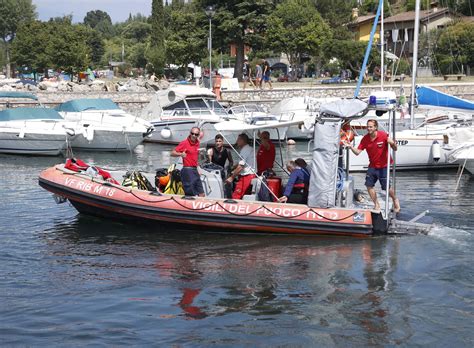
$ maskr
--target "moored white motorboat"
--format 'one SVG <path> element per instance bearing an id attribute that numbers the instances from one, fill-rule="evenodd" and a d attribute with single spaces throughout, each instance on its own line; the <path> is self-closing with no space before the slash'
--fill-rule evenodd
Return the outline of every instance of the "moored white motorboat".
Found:
<path id="1" fill-rule="evenodd" d="M 59 155 L 66 147 L 69 138 L 69 142 L 75 138 L 75 128 L 67 124 L 54 110 L 43 108 L 16 108 L 0 111 L 0 152 L 14 154 L 39 155 Z M 32 119 L 33 115 L 36 119 Z"/>
<path id="2" fill-rule="evenodd" d="M 10 108 L 0 111 L 0 152 L 12 154 L 41 155 L 59 155 L 66 148 L 67 142 L 73 140 L 77 131 L 74 124 L 63 120 L 63 119 L 55 110 L 41 107 L 22 107 L 18 108 Z M 0 92 L 0 98 L 38 100 L 33 94 L 19 92 Z"/>
<path id="3" fill-rule="evenodd" d="M 150 102 L 144 109 L 141 115 L 143 118 L 151 122 L 155 130 L 153 134 L 145 141 L 161 143 L 177 144 L 187 137 L 191 128 L 195 126 L 200 127 L 202 132 L 201 144 L 214 144 L 214 138 L 217 133 L 213 125 L 229 118 L 228 112 L 217 100 L 215 94 L 208 89 L 194 86 L 173 86 L 168 89 L 159 91 L 153 96 Z M 236 140 L 235 135 L 228 135 L 231 142 Z"/>
<path id="4" fill-rule="evenodd" d="M 266 125 L 270 126 L 277 125 L 279 122 L 292 121 L 294 117 L 294 112 L 268 113 L 261 107 L 256 104 L 243 104 L 235 106 L 229 108 L 228 111 L 230 118 L 234 119 L 253 125 Z M 269 127 L 270 139 L 273 140 L 284 140 L 288 137 L 287 132 L 289 128 L 287 127 L 277 127 L 275 128 Z"/>
<path id="5" fill-rule="evenodd" d="M 76 99 L 60 104 L 56 109 L 66 121 L 75 122 L 77 126 L 82 128 L 82 132 L 72 141 L 72 148 L 79 150 L 112 151 L 121 151 L 132 150 L 153 132 L 152 124 L 138 117 L 131 115 L 118 107 L 112 100 L 108 99 L 97 98 L 95 99 Z"/>

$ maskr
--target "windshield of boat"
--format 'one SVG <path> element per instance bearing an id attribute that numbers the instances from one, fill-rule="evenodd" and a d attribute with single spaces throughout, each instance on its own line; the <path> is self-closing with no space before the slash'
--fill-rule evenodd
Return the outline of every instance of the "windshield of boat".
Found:
<path id="1" fill-rule="evenodd" d="M 206 99 L 206 101 L 211 109 L 212 110 L 213 110 L 215 114 L 220 115 L 227 115 L 227 111 L 217 100 L 213 99 Z"/>
<path id="2" fill-rule="evenodd" d="M 234 114 L 238 114 L 257 113 L 255 112 L 261 113 L 265 112 L 262 107 L 259 106 L 255 104 L 248 104 L 246 105 L 240 105 L 230 108 L 231 113 Z"/>

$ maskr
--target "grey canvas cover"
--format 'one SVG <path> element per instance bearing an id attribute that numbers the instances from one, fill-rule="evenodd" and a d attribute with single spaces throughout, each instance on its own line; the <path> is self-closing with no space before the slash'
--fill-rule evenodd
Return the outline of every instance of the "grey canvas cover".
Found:
<path id="1" fill-rule="evenodd" d="M 323 115 L 339 118 L 345 118 L 343 119 L 352 118 L 358 118 L 362 112 L 363 112 L 368 108 L 368 104 L 358 99 L 342 99 L 323 104 L 320 107 L 320 114 L 325 114 Z"/>
<path id="2" fill-rule="evenodd" d="M 316 122 L 314 132 L 314 145 L 311 166 L 311 171 L 308 201 L 308 206 L 319 208 L 329 208 L 335 206 L 336 196 L 336 186 L 339 150 L 340 133 L 341 121 L 327 121 L 323 123 Z"/>

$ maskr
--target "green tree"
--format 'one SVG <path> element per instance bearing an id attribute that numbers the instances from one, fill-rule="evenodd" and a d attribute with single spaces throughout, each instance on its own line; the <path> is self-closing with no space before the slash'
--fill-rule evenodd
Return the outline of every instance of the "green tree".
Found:
<path id="1" fill-rule="evenodd" d="M 145 55 L 147 44 L 145 43 L 140 42 L 130 46 L 130 47 L 127 52 L 126 56 L 128 61 L 131 65 L 133 67 L 141 68 L 145 68 L 147 63 L 147 61 Z"/>
<path id="2" fill-rule="evenodd" d="M 167 13 L 168 21 L 167 30 L 168 34 L 166 39 L 167 55 L 167 62 L 179 65 L 182 67 L 186 67 L 188 63 L 199 63 L 206 55 L 206 45 L 207 30 L 201 24 L 204 18 L 204 14 L 197 12 L 192 4 L 182 4 L 179 6 L 175 5 L 167 7 Z"/>
<path id="3" fill-rule="evenodd" d="M 112 24 L 111 17 L 107 14 L 109 13 L 99 10 L 93 10 L 95 11 L 91 11 L 87 12 L 85 17 L 84 18 L 83 23 L 88 26 L 92 28 L 95 28 L 100 22 L 105 21 L 111 24 Z"/>
<path id="4" fill-rule="evenodd" d="M 145 42 L 148 38 L 151 32 L 151 26 L 149 23 L 138 21 L 134 21 L 132 20 L 126 24 L 121 33 L 124 38 L 133 40 L 136 42 Z"/>
<path id="5" fill-rule="evenodd" d="M 333 37 L 342 40 L 352 39 L 352 34 L 348 29 L 346 24 L 350 22 L 353 8 L 357 7 L 357 0 L 313 0 L 317 10 L 321 15 L 325 21 L 329 24 L 331 28 L 333 33 Z"/>
<path id="6" fill-rule="evenodd" d="M 323 43 L 331 38 L 331 30 L 321 17 L 312 3 L 308 0 L 286 0 L 278 5 L 273 13 L 268 17 L 268 27 L 266 33 L 266 38 L 269 45 L 275 52 L 282 52 L 286 54 L 292 66 L 299 66 L 303 55 L 316 56 L 320 56 Z"/>
<path id="7" fill-rule="evenodd" d="M 48 22 L 32 21 L 19 26 L 17 31 L 16 38 L 12 45 L 12 61 L 14 62 L 19 66 L 27 67 L 34 72 L 44 72 L 53 65 L 51 56 L 47 47 L 48 44 L 51 39 L 50 34 L 53 33 Z"/>
<path id="8" fill-rule="evenodd" d="M 101 33 L 93 29 L 88 28 L 87 33 L 87 39 L 86 43 L 90 48 L 91 52 L 90 57 L 91 62 L 95 65 L 99 64 L 105 52 L 104 43 Z"/>
<path id="9" fill-rule="evenodd" d="M 459 73 L 463 72 L 466 66 L 474 69 L 474 23 L 464 22 L 461 21 L 449 26 L 444 30 L 441 33 L 436 44 L 436 50 L 434 56 L 435 60 L 438 64 L 440 69 L 443 74 L 450 73 Z"/>
<path id="10" fill-rule="evenodd" d="M 328 61 L 336 57 L 342 68 L 350 68 L 354 73 L 359 73 L 362 67 L 363 62 L 367 45 L 367 43 L 365 42 L 349 40 L 332 40 L 325 42 L 323 47 L 324 57 Z M 369 57 L 368 65 L 369 69 L 378 64 L 380 60 L 380 56 L 377 52 L 375 47 L 373 47 Z"/>
<path id="11" fill-rule="evenodd" d="M 91 49 L 87 42 L 90 37 L 90 29 L 82 25 L 72 25 L 69 19 L 64 19 L 63 21 L 55 20 L 51 20 L 48 22 L 35 22 L 23 25 L 19 31 L 13 47 L 13 56 L 17 64 L 21 65 L 28 66 L 39 71 L 47 71 L 47 68 L 52 68 L 64 70 L 71 74 L 78 71 L 86 68 L 91 62 Z"/>
<path id="12" fill-rule="evenodd" d="M 273 0 L 205 0 L 196 0 L 196 4 L 203 12 L 206 7 L 213 4 L 217 10 L 212 20 L 213 28 L 213 47 L 220 47 L 220 51 L 226 51 L 228 46 L 232 43 L 236 45 L 236 60 L 234 72 L 234 77 L 242 78 L 242 71 L 244 56 L 244 50 L 245 44 L 253 48 L 261 48 L 263 43 L 263 33 L 265 32 L 268 16 L 273 10 L 277 1 Z"/>
<path id="13" fill-rule="evenodd" d="M 111 38 L 114 34 L 113 27 L 111 19 L 108 13 L 100 10 L 96 10 L 92 11 L 89 11 L 84 18 L 83 23 L 91 28 L 96 30 L 101 33 L 104 37 Z"/>
<path id="14" fill-rule="evenodd" d="M 165 40 L 164 15 L 163 0 L 153 0 L 152 3 L 151 28 L 151 35 L 148 48 L 147 49 L 146 54 L 149 64 L 149 70 L 161 76 L 164 74 L 165 60 L 166 55 Z"/>
<path id="15" fill-rule="evenodd" d="M 11 77 L 10 54 L 10 46 L 14 40 L 17 32 L 17 29 L 21 24 L 33 21 L 36 16 L 35 7 L 32 3 L 32 0 L 0 0 L 0 35 L 3 45 L 6 63 L 7 77 Z"/>

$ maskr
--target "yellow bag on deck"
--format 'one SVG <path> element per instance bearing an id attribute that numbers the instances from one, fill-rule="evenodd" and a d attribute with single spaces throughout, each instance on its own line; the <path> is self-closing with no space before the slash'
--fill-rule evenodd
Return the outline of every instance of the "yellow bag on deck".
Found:
<path id="1" fill-rule="evenodd" d="M 177 164 L 171 164 L 169 168 L 168 167 L 168 172 L 170 176 L 169 181 L 164 190 L 165 195 L 166 194 L 171 194 L 184 195 L 184 190 L 182 184 L 180 172 L 180 170 L 175 168 Z"/>

